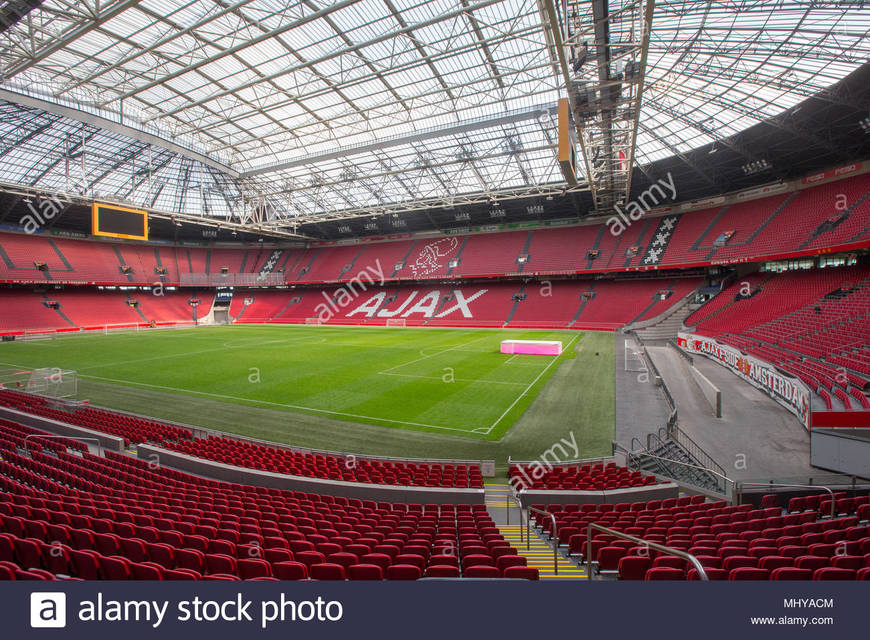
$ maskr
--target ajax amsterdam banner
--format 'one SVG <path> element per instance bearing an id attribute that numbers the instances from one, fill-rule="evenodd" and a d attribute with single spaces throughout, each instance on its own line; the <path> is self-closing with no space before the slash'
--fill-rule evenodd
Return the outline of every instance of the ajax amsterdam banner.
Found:
<path id="1" fill-rule="evenodd" d="M 711 338 L 689 333 L 678 333 L 678 346 L 690 353 L 703 355 L 730 369 L 734 373 L 753 385 L 765 391 L 775 400 L 787 408 L 799 418 L 805 427 L 809 428 L 810 412 L 810 390 L 805 384 L 796 378 L 782 374 L 771 363 L 744 354 L 735 347 L 720 343 Z"/>

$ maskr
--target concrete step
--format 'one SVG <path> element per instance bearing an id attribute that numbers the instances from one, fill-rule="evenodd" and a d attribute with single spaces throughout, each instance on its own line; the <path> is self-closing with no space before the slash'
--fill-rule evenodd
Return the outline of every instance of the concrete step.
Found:
<path id="1" fill-rule="evenodd" d="M 586 579 L 585 567 L 579 567 L 576 561 L 567 557 L 565 550 L 558 551 L 555 569 L 554 562 L 553 545 L 532 528 L 528 528 L 516 504 L 511 499 L 510 524 L 507 524 L 507 516 L 510 493 L 510 487 L 506 484 L 492 482 L 484 484 L 486 505 L 501 534 L 517 551 L 519 555 L 526 557 L 528 566 L 538 568 L 540 579 Z M 527 530 L 531 535 L 526 535 Z"/>

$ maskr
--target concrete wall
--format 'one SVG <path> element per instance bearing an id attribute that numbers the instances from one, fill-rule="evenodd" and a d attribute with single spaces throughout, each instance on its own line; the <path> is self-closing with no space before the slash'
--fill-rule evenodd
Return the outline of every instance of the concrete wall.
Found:
<path id="1" fill-rule="evenodd" d="M 0 417 L 28 426 L 58 435 L 75 438 L 75 437 L 94 438 L 98 439 L 104 449 L 121 452 L 124 448 L 124 439 L 104 433 L 42 417 L 21 412 L 10 408 L 0 407 Z"/>
<path id="2" fill-rule="evenodd" d="M 611 504 L 640 502 L 679 497 L 679 486 L 674 483 L 668 483 L 639 487 L 602 491 L 566 491 L 530 490 L 523 491 L 519 496 L 521 504 L 525 508 L 534 504 Z"/>
<path id="3" fill-rule="evenodd" d="M 812 429 L 810 433 L 811 439 L 811 465 L 845 474 L 870 479 L 870 429 Z"/>
<path id="4" fill-rule="evenodd" d="M 711 407 L 714 415 L 718 418 L 722 418 L 722 395 L 720 390 L 693 365 L 688 366 L 690 374 L 700 390 L 703 396 Z"/>
<path id="5" fill-rule="evenodd" d="M 379 501 L 421 504 L 485 504 L 484 489 L 411 487 L 339 481 L 286 475 L 235 466 L 199 458 L 149 445 L 142 444 L 137 449 L 139 458 L 198 475 L 228 482 L 328 495 Z"/>

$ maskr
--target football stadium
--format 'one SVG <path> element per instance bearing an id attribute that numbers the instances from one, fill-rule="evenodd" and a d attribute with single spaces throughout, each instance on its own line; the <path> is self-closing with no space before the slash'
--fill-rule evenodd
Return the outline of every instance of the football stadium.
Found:
<path id="1" fill-rule="evenodd" d="M 721 582 L 718 602 L 810 581 L 816 597 L 870 579 L 870 10 L 864 1 L 762 0 L 9 0 L 0 8 L 0 580 L 17 594 L 107 586 L 122 596 L 128 581 L 174 581 L 176 588 L 248 592 L 380 598 L 381 615 L 430 616 L 432 601 L 479 599 L 488 616 L 515 600 L 536 634 L 550 598 L 581 598 L 605 608 L 617 598 L 662 597 L 688 583 Z M 31 611 L 31 626 L 61 626 L 56 615 Z M 70 603 L 64 615 L 81 625 L 87 618 Z"/>

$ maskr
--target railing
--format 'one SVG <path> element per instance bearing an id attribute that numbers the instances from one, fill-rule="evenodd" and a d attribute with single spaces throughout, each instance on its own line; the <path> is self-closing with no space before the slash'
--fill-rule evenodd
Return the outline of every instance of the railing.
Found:
<path id="1" fill-rule="evenodd" d="M 594 464 L 607 462 L 611 462 L 613 458 L 613 455 L 584 459 L 580 459 L 560 461 L 556 464 L 561 467 L 564 466 L 575 466 L 589 464 Z M 529 465 L 537 463 L 540 464 L 540 461 L 536 460 L 515 460 L 508 456 L 508 470 L 511 465 Z"/>
<path id="2" fill-rule="evenodd" d="M 708 581 L 709 579 L 703 566 L 695 556 L 684 551 L 646 540 L 612 529 L 594 523 L 590 523 L 587 528 L 587 544 L 586 548 L 587 580 L 592 580 L 592 560 L 590 551 L 593 539 L 592 532 L 595 530 L 635 543 L 636 545 L 645 547 L 684 559 L 693 565 L 698 574 L 700 580 L 704 581 Z"/>
<path id="3" fill-rule="evenodd" d="M 632 334 L 638 342 L 642 349 L 643 356 L 648 364 L 649 368 L 660 382 L 660 386 L 671 411 L 668 421 L 668 425 L 676 424 L 678 417 L 678 411 L 676 403 L 663 377 L 652 359 L 649 355 L 641 339 L 636 333 L 632 332 Z"/>
<path id="4" fill-rule="evenodd" d="M 24 449 L 29 457 L 28 439 L 33 438 L 41 438 L 46 439 L 51 438 L 75 440 L 94 442 L 96 443 L 100 457 L 104 456 L 103 455 L 102 443 L 98 438 L 93 437 L 67 436 L 44 434 L 30 434 L 24 437 Z"/>
<path id="5" fill-rule="evenodd" d="M 662 436 L 663 428 L 660 428 L 657 433 L 651 432 L 647 434 L 647 440 L 645 449 L 649 451 L 653 450 L 654 446 L 664 447 L 665 443 L 664 439 Z M 635 439 L 633 438 L 632 445 Z"/>
<path id="6" fill-rule="evenodd" d="M 816 489 L 827 491 L 831 496 L 831 517 L 836 518 L 836 500 L 834 497 L 834 491 L 828 487 L 820 485 L 805 485 L 797 484 L 775 483 L 740 482 L 735 487 L 735 492 L 737 495 L 739 504 L 743 504 L 743 488 L 749 486 L 759 487 L 780 488 Z"/>
<path id="7" fill-rule="evenodd" d="M 627 467 L 632 470 L 633 464 L 640 470 L 640 457 L 649 453 L 649 438 L 656 434 L 649 433 L 647 440 L 647 445 L 645 448 L 642 442 L 636 437 L 632 437 L 630 444 L 632 450 L 627 452 Z M 667 477 L 671 477 L 671 472 L 662 461 L 667 459 L 655 456 L 651 456 L 656 464 L 657 469 L 657 473 Z M 635 451 L 635 444 L 638 445 L 639 452 Z"/>
<path id="8" fill-rule="evenodd" d="M 672 347 L 677 353 L 679 355 L 685 359 L 690 365 L 694 365 L 694 360 L 692 356 L 688 353 L 679 347 L 679 345 L 672 339 L 667 342 L 668 346 Z"/>
<path id="9" fill-rule="evenodd" d="M 513 492 L 512 488 L 510 488 L 506 497 L 506 524 L 510 526 L 510 520 L 511 500 L 515 503 L 519 511 L 520 517 L 520 542 L 523 543 L 523 529 L 522 525 L 523 515 L 523 507 L 518 495 Z"/>
<path id="10" fill-rule="evenodd" d="M 725 475 L 725 470 L 702 448 L 675 424 L 669 424 L 665 431 L 667 437 L 673 440 L 682 446 L 689 452 L 690 456 L 699 462 L 703 466 L 714 469 L 720 474 Z M 658 433 L 661 435 L 661 428 Z"/>
<path id="11" fill-rule="evenodd" d="M 717 480 L 716 491 L 721 494 L 728 495 L 735 485 L 735 481 L 729 478 L 725 475 L 711 469 L 704 467 L 666 458 L 652 454 L 647 451 L 642 451 L 638 452 L 630 452 L 629 457 L 629 468 L 632 468 L 632 463 L 639 465 L 639 461 L 641 457 L 646 457 L 692 469 L 698 470 L 713 475 Z M 665 473 L 668 477 L 672 477 L 669 474 Z"/>
<path id="12" fill-rule="evenodd" d="M 554 515 L 550 512 L 529 506 L 527 509 L 526 518 L 526 536 L 527 550 L 530 550 L 530 534 L 529 530 L 531 522 L 531 513 L 534 512 L 551 518 L 553 526 L 553 530 L 552 534 L 553 540 L 553 552 L 554 556 L 553 560 L 554 564 L 554 575 L 558 575 L 558 552 L 559 542 L 556 519 Z"/>

